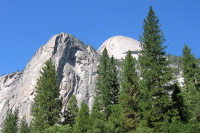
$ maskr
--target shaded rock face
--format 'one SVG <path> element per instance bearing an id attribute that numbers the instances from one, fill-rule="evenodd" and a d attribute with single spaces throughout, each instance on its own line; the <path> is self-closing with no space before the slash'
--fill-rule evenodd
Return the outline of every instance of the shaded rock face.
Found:
<path id="1" fill-rule="evenodd" d="M 75 93 L 79 106 L 83 99 L 88 103 L 90 109 L 91 108 L 94 100 L 97 66 L 99 62 L 99 56 L 94 49 L 90 46 L 85 46 L 81 41 L 74 37 L 68 34 L 62 33 L 52 37 L 46 44 L 39 48 L 39 49 L 29 62 L 25 68 L 23 72 L 19 72 L 0 77 L 0 124 L 1 126 L 6 116 L 7 109 L 19 109 L 19 117 L 21 118 L 25 115 L 29 123 L 32 118 L 30 114 L 31 112 L 31 106 L 33 103 L 35 89 L 38 77 L 40 76 L 40 71 L 46 61 L 51 58 L 56 67 L 58 73 L 60 86 L 60 99 L 62 100 L 63 110 L 64 111 L 66 105 L 71 95 Z"/>
<path id="2" fill-rule="evenodd" d="M 114 58 L 119 59 L 124 59 L 126 55 L 129 50 L 132 52 L 132 56 L 136 58 L 137 60 L 138 56 L 140 49 L 141 51 L 140 42 L 136 40 L 129 37 L 121 36 L 115 36 L 113 37 L 112 37 L 106 40 L 100 47 L 97 51 L 100 55 L 102 53 L 105 47 L 106 47 L 107 50 L 110 57 L 111 57 L 113 54 Z"/>

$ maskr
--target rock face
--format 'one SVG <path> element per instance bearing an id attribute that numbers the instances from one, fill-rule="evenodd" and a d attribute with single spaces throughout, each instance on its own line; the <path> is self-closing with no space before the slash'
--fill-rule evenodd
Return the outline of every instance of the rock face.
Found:
<path id="1" fill-rule="evenodd" d="M 62 100 L 63 110 L 64 110 L 68 100 L 71 95 L 74 93 L 80 106 L 81 101 L 85 100 L 88 104 L 91 109 L 93 103 L 95 87 L 97 66 L 99 62 L 99 56 L 97 52 L 90 46 L 84 45 L 81 41 L 74 37 L 68 34 L 62 33 L 54 36 L 44 45 L 41 47 L 39 49 L 29 62 L 25 68 L 23 72 L 19 72 L 0 77 L 0 126 L 1 126 L 6 116 L 6 111 L 9 109 L 19 109 L 19 117 L 21 118 L 25 115 L 29 123 L 32 118 L 30 115 L 31 110 L 31 106 L 33 102 L 35 88 L 36 86 L 37 80 L 40 74 L 39 72 L 44 65 L 47 60 L 51 58 L 55 65 L 58 73 L 60 86 L 60 99 Z"/>
<path id="2" fill-rule="evenodd" d="M 137 60 L 138 56 L 140 49 L 141 51 L 140 42 L 134 39 L 128 37 L 122 36 L 115 36 L 113 37 L 112 37 L 105 41 L 100 47 L 97 52 L 100 54 L 102 53 L 105 47 L 106 47 L 106 48 L 108 52 L 109 56 L 114 56 L 114 58 L 119 59 L 124 59 L 126 55 L 126 53 L 130 50 L 132 52 L 132 56 L 136 58 Z"/>

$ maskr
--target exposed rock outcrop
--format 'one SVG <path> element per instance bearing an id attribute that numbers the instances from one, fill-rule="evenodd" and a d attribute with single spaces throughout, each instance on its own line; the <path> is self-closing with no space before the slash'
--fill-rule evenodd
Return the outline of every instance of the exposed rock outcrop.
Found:
<path id="1" fill-rule="evenodd" d="M 93 103 L 95 87 L 97 66 L 99 62 L 99 56 L 97 52 L 90 46 L 84 45 L 81 41 L 74 37 L 69 34 L 62 33 L 54 36 L 44 45 L 41 47 L 39 49 L 29 62 L 25 68 L 23 72 L 19 72 L 0 77 L 0 124 L 1 126 L 6 116 L 6 111 L 9 109 L 18 109 L 20 118 L 26 116 L 27 120 L 30 122 L 32 118 L 30 115 L 31 111 L 31 106 L 33 102 L 35 88 L 36 86 L 37 80 L 40 74 L 39 70 L 40 71 L 46 61 L 51 58 L 55 65 L 58 73 L 60 86 L 60 99 L 62 100 L 63 110 L 69 98 L 74 93 L 80 106 L 81 101 L 85 100 L 88 104 L 91 109 Z"/>
<path id="2" fill-rule="evenodd" d="M 106 40 L 100 47 L 97 51 L 100 55 L 102 53 L 105 47 L 106 47 L 106 48 L 108 52 L 109 56 L 114 56 L 114 58 L 119 59 L 124 59 L 126 55 L 129 50 L 132 52 L 132 56 L 136 58 L 137 60 L 138 56 L 140 49 L 141 51 L 140 42 L 136 40 L 129 37 L 121 36 L 115 36 L 113 37 L 112 37 Z"/>

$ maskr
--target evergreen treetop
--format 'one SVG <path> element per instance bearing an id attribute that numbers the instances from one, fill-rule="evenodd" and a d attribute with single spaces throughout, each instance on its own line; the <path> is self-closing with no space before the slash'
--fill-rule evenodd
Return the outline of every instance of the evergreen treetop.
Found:
<path id="1" fill-rule="evenodd" d="M 183 75 L 186 87 L 188 87 L 189 83 L 192 82 L 195 87 L 196 83 L 197 85 L 199 81 L 199 68 L 197 64 L 197 62 L 194 56 L 191 52 L 191 50 L 185 43 L 183 51 L 183 55 L 182 60 L 183 64 L 182 69 L 183 67 Z M 189 91 L 188 89 L 187 91 Z"/>
<path id="2" fill-rule="evenodd" d="M 137 74 L 136 69 L 135 59 L 132 57 L 131 52 L 129 50 L 125 58 L 122 69 L 121 88 L 121 90 L 119 98 L 119 104 L 121 105 L 122 109 L 121 116 L 122 114 L 121 122 L 123 127 L 125 131 L 128 131 L 134 129 L 138 123 L 139 115 L 138 99 L 139 98 L 138 83 L 139 79 Z"/>
<path id="3" fill-rule="evenodd" d="M 100 63 L 98 66 L 97 74 L 98 72 L 96 87 L 97 85 L 97 96 L 98 96 L 102 98 L 102 101 L 104 105 L 105 106 L 109 105 L 109 88 L 108 88 L 110 84 L 108 81 L 111 80 L 108 78 L 110 78 L 108 74 L 109 70 L 109 58 L 108 53 L 106 48 L 105 48 L 100 58 Z"/>
<path id="4" fill-rule="evenodd" d="M 59 87 L 57 74 L 54 66 L 51 60 L 48 60 L 45 64 L 45 65 L 40 72 L 41 75 L 40 76 L 37 81 L 37 84 L 35 93 L 34 103 L 32 107 L 33 123 L 33 128 L 34 132 L 40 132 L 44 130 L 44 129 L 54 125 L 54 124 L 58 122 L 60 110 L 61 110 L 61 103 L 59 99 Z"/>
<path id="5" fill-rule="evenodd" d="M 95 100 L 99 99 L 98 100 L 99 105 L 101 105 L 101 110 L 98 111 L 104 111 L 106 115 L 106 118 L 104 119 L 108 120 L 108 117 L 110 113 L 110 106 L 114 104 L 117 104 L 118 102 L 119 83 L 117 73 L 116 62 L 114 58 L 115 57 L 109 58 L 108 53 L 106 48 L 105 48 L 100 58 L 100 64 L 98 65 L 98 69 L 97 71 L 98 73 L 96 87 L 97 85 L 97 94 Z"/>
<path id="6" fill-rule="evenodd" d="M 169 63 L 166 58 L 165 55 L 165 50 L 166 46 L 163 45 L 164 40 L 165 41 L 163 33 L 160 28 L 159 20 L 154 11 L 153 10 L 152 6 L 151 5 L 149 11 L 148 15 L 144 21 L 143 29 L 144 29 L 143 35 L 140 40 L 141 40 L 141 43 L 142 49 L 139 56 L 140 70 L 141 79 L 140 82 L 140 94 L 141 98 L 140 103 L 140 107 L 142 111 L 142 116 L 141 114 L 142 119 L 146 120 L 148 125 L 148 127 L 153 128 L 155 132 L 160 132 L 162 125 L 163 120 L 168 119 L 171 117 L 169 114 L 171 107 L 172 105 L 173 107 L 173 102 L 170 100 L 169 95 L 167 90 L 169 83 L 172 79 L 172 71 L 170 67 L 169 69 Z"/>
<path id="7" fill-rule="evenodd" d="M 183 88 L 185 89 L 184 94 L 185 92 L 184 98 L 187 103 L 189 115 L 188 114 L 189 118 L 190 123 L 192 123 L 198 126 L 198 129 L 200 129 L 199 122 L 200 124 L 200 111 L 199 113 L 200 107 L 200 88 L 199 84 L 200 78 L 199 74 L 200 70 L 198 65 L 197 64 L 196 58 L 194 56 L 191 52 L 191 49 L 186 45 L 184 45 L 183 51 L 183 55 L 182 59 L 183 65 L 182 70 L 183 68 L 183 74 L 185 87 Z"/>

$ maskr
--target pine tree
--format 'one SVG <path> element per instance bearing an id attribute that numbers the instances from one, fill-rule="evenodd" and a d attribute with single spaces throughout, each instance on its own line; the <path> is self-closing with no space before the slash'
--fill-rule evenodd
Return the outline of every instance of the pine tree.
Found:
<path id="1" fill-rule="evenodd" d="M 141 53 L 139 56 L 140 70 L 141 76 L 142 78 L 140 84 L 140 91 L 141 99 L 140 106 L 142 110 L 142 119 L 147 120 L 148 127 L 153 128 L 155 133 L 156 132 L 160 132 L 163 120 L 169 118 L 168 113 L 170 108 L 173 104 L 173 103 L 170 99 L 168 93 L 166 89 L 167 85 L 172 79 L 172 72 L 171 68 L 168 67 L 169 62 L 167 60 L 165 56 L 165 50 L 166 46 L 163 46 L 163 42 L 165 41 L 163 33 L 160 28 L 159 20 L 154 11 L 153 10 L 152 6 L 150 6 L 150 9 L 147 17 L 144 21 L 143 29 L 144 29 L 143 35 L 140 40 L 141 40 L 141 44 L 142 48 Z"/>
<path id="2" fill-rule="evenodd" d="M 7 116 L 3 124 L 2 131 L 2 133 L 17 133 L 18 129 L 17 125 L 18 123 L 18 111 L 16 111 L 13 113 L 12 114 L 12 110 L 10 110 L 7 112 Z"/>
<path id="3" fill-rule="evenodd" d="M 193 54 L 191 54 L 191 49 L 186 45 L 185 44 L 183 51 L 183 55 L 182 59 L 183 65 L 182 70 L 183 68 L 183 73 L 185 88 L 185 99 L 187 102 L 189 113 L 190 118 L 190 122 L 194 123 L 197 125 L 199 125 L 200 121 L 200 111 L 199 113 L 200 107 L 200 92 L 199 83 L 200 79 L 199 74 L 200 70 L 198 65 L 197 64 L 196 60 Z M 199 129 L 200 127 L 200 126 L 198 127 Z"/>
<path id="4" fill-rule="evenodd" d="M 138 81 L 139 79 L 137 74 L 136 69 L 135 59 L 132 57 L 131 52 L 132 51 L 129 51 L 126 56 L 123 64 L 122 73 L 121 89 L 120 96 L 120 102 L 119 102 L 122 107 L 122 127 L 127 131 L 134 129 L 138 123 L 139 117 L 138 98 L 139 94 L 138 87 Z"/>
<path id="5" fill-rule="evenodd" d="M 73 132 L 76 133 L 83 133 L 87 131 L 89 126 L 89 109 L 86 103 L 83 101 L 81 104 L 81 109 L 80 107 L 79 113 L 76 119 L 76 122 L 74 126 Z"/>
<path id="6" fill-rule="evenodd" d="M 186 87 L 187 87 L 186 90 L 188 92 L 193 90 L 189 90 L 188 85 L 189 87 L 190 83 L 192 83 L 194 87 L 195 88 L 196 88 L 195 85 L 197 85 L 199 82 L 199 76 L 198 78 L 199 72 L 199 68 L 197 64 L 197 62 L 193 54 L 191 54 L 191 50 L 185 43 L 183 51 L 183 55 L 182 60 L 183 64 L 182 69 L 183 67 L 183 75 Z"/>
<path id="7" fill-rule="evenodd" d="M 100 65 L 99 63 L 97 72 L 98 74 L 96 86 L 97 86 L 97 95 L 99 98 L 100 96 L 99 101 L 101 97 L 101 102 L 103 102 L 104 108 L 110 104 L 109 95 L 109 91 L 110 81 L 109 83 L 110 78 L 108 74 L 109 72 L 109 59 L 110 61 L 108 54 L 107 49 L 105 48 L 100 58 Z"/>
<path id="8" fill-rule="evenodd" d="M 119 86 L 117 74 L 116 62 L 115 61 L 113 56 L 111 59 L 110 59 L 108 55 L 107 49 L 105 48 L 100 59 L 100 63 L 98 67 L 98 74 L 96 86 L 97 86 L 97 90 L 96 99 L 98 99 L 99 105 L 101 101 L 101 104 L 102 108 L 98 111 L 102 111 L 106 114 L 105 117 L 105 121 L 107 121 L 109 116 L 111 112 L 111 105 L 119 103 L 118 102 L 118 98 Z"/>
<path id="9" fill-rule="evenodd" d="M 90 117 L 90 121 L 92 121 L 92 125 L 90 129 L 90 132 L 106 132 L 111 131 L 112 128 L 110 124 L 112 122 L 107 123 L 108 120 L 110 115 L 112 114 L 113 107 L 112 106 L 118 103 L 119 88 L 118 71 L 116 67 L 116 61 L 114 58 L 114 57 L 109 58 L 108 53 L 106 48 L 105 48 L 100 59 L 100 63 L 98 67 L 98 71 L 97 84 L 96 82 L 97 88 L 96 95 L 93 107 L 91 113 Z"/>
<path id="10" fill-rule="evenodd" d="M 57 74 L 54 66 L 51 60 L 48 60 L 45 64 L 45 65 L 40 72 L 41 75 L 37 81 L 36 92 L 35 90 L 36 94 L 34 99 L 34 103 L 32 108 L 33 122 L 32 132 L 40 132 L 49 127 L 49 126 L 53 126 L 56 122 L 58 122 L 60 110 L 61 110 L 61 104 L 59 98 L 59 87 Z"/>
<path id="11" fill-rule="evenodd" d="M 110 88 L 110 105 L 117 104 L 118 104 L 119 88 L 119 82 L 118 75 L 118 71 L 116 67 L 116 61 L 113 56 L 112 56 L 110 60 L 110 69 L 109 67 L 110 72 L 107 74 L 110 74 L 110 85 L 111 83 Z"/>
<path id="12" fill-rule="evenodd" d="M 174 86 L 174 90 L 171 97 L 172 97 L 172 101 L 174 102 L 173 107 L 173 108 L 177 110 L 179 118 L 180 118 L 180 121 L 184 122 L 188 122 L 190 115 L 189 117 L 188 109 L 188 105 L 187 107 L 186 103 L 184 99 L 184 96 L 180 87 L 176 84 Z M 177 120 L 179 120 L 178 118 Z"/>
<path id="13" fill-rule="evenodd" d="M 30 131 L 27 121 L 26 123 L 26 119 L 27 118 L 23 117 L 20 124 L 18 133 L 30 133 Z"/>
<path id="14" fill-rule="evenodd" d="M 72 128 L 75 123 L 75 118 L 76 118 L 78 114 L 78 110 L 77 101 L 75 95 L 72 95 L 70 99 L 69 100 L 67 107 L 67 110 L 65 112 L 65 121 L 63 122 L 64 126 L 66 124 L 70 124 L 70 125 Z"/>

